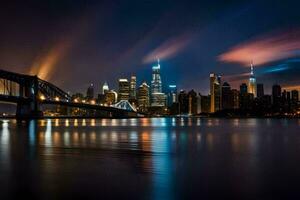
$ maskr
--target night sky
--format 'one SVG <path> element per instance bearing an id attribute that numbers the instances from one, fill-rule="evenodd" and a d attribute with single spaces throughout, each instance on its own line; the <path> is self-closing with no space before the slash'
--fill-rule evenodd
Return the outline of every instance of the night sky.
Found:
<path id="1" fill-rule="evenodd" d="M 269 88 L 274 82 L 287 87 L 300 86 L 300 11 L 300 2 L 296 0 L 248 1 L 235 0 L 217 1 L 147 0 L 111 0 L 107 1 L 77 0 L 29 0 L 27 1 L 9 1 L 0 4 L 0 20 L 1 24 L 0 39 L 0 65 L 2 69 L 23 73 L 37 74 L 42 78 L 52 82 L 66 91 L 77 92 L 84 92 L 91 82 L 96 85 L 97 92 L 100 92 L 100 86 L 104 81 L 108 81 L 109 87 L 117 89 L 117 78 L 126 78 L 133 74 L 137 75 L 138 85 L 144 80 L 151 81 L 151 66 L 155 64 L 155 56 L 161 57 L 161 72 L 163 84 L 177 84 L 179 89 L 194 89 L 204 94 L 208 94 L 209 84 L 209 73 L 214 72 L 220 74 L 236 88 L 246 77 L 250 69 L 249 65 L 253 60 L 258 83 L 263 82 Z"/>

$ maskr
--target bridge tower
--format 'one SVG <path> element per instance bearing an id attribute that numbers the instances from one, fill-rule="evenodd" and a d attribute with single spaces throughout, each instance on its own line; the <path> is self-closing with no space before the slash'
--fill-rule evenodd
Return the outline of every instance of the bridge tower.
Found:
<path id="1" fill-rule="evenodd" d="M 29 80 L 22 82 L 24 83 L 19 83 L 20 85 L 20 97 L 21 97 L 17 103 L 17 107 L 16 116 L 19 119 L 25 119 L 40 118 L 44 115 L 42 111 L 40 111 L 39 98 L 38 93 L 39 95 L 39 84 L 38 82 L 39 80 L 37 76 L 32 76 Z"/>

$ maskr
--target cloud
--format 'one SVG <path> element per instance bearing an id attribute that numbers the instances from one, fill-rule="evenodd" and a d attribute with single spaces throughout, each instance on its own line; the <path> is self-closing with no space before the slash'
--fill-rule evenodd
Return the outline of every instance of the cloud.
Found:
<path id="1" fill-rule="evenodd" d="M 300 55 L 300 30 L 282 32 L 281 33 L 271 34 L 264 35 L 255 39 L 247 41 L 232 48 L 228 51 L 218 56 L 218 60 L 225 62 L 232 62 L 241 64 L 248 67 L 250 62 L 253 61 L 255 65 L 259 65 L 284 59 L 294 57 Z"/>
<path id="2" fill-rule="evenodd" d="M 169 39 L 163 43 L 158 47 L 152 51 L 147 55 L 143 58 L 143 63 L 148 63 L 152 62 L 158 58 L 163 59 L 165 59 L 170 58 L 176 55 L 186 47 L 191 42 L 193 38 L 192 34 L 188 33 Z"/>

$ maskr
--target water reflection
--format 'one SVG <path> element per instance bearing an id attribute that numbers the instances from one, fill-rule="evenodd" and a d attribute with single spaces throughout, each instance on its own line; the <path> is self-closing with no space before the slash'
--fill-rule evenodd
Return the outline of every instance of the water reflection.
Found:
<path id="1" fill-rule="evenodd" d="M 29 165 L 26 169 L 33 169 L 39 173 L 42 178 L 37 178 L 33 181 L 42 180 L 43 184 L 35 183 L 46 189 L 51 186 L 54 192 L 62 192 L 70 183 L 66 185 L 66 180 L 75 184 L 86 185 L 88 180 L 89 185 L 96 196 L 99 192 L 98 188 L 105 183 L 108 189 L 117 187 L 120 179 L 128 181 L 123 186 L 125 191 L 131 191 L 131 188 L 137 188 L 137 194 L 146 194 L 152 199 L 175 199 L 177 194 L 184 194 L 188 191 L 198 193 L 197 185 L 218 187 L 216 176 L 235 177 L 229 181 L 233 182 L 232 188 L 244 186 L 251 188 L 242 177 L 247 177 L 254 183 L 262 174 L 257 167 L 274 166 L 275 158 L 280 159 L 292 158 L 293 161 L 285 160 L 300 168 L 300 162 L 297 153 L 300 149 L 299 120 L 247 119 L 218 119 L 186 118 L 179 118 L 107 119 L 61 119 L 31 120 L 28 124 L 24 123 L 19 127 L 13 121 L 1 120 L 0 143 L 0 169 L 12 169 L 9 176 L 14 176 L 13 170 L 23 170 L 17 164 Z M 23 162 L 16 162 L 12 159 L 19 159 Z M 29 164 L 22 161 L 29 160 Z M 191 183 L 188 187 L 186 181 Z M 37 166 L 32 166 L 34 162 Z M 225 170 L 220 170 L 220 166 Z"/>
<path id="2" fill-rule="evenodd" d="M 153 171 L 154 175 L 153 180 L 153 199 L 173 199 L 172 196 L 172 175 L 171 173 L 172 167 L 170 151 L 170 143 L 168 138 L 168 134 L 165 130 L 164 132 L 154 132 L 151 134 L 152 138 L 152 152 L 154 152 L 154 155 L 152 159 Z"/>
<path id="3" fill-rule="evenodd" d="M 9 125 L 9 121 L 7 120 L 2 120 L 2 125 L 0 139 L 0 149 L 1 161 L 7 163 L 7 164 L 9 163 L 10 149 L 10 140 Z"/>

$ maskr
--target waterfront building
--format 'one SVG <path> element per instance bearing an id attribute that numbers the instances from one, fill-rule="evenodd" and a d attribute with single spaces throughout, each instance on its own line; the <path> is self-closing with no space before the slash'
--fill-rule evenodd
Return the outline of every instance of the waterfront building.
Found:
<path id="1" fill-rule="evenodd" d="M 151 90 L 151 106 L 156 107 L 164 107 L 166 104 L 166 96 L 162 91 L 162 83 L 160 73 L 160 65 L 159 60 L 158 58 L 157 65 L 152 67 L 152 73 Z"/>
<path id="2" fill-rule="evenodd" d="M 188 114 L 190 115 L 194 115 L 198 114 L 197 111 L 197 93 L 193 90 L 192 90 L 188 92 Z"/>
<path id="3" fill-rule="evenodd" d="M 255 98 L 257 94 L 256 91 L 257 87 L 256 89 L 256 77 L 254 75 L 253 67 L 253 63 L 251 63 L 251 69 L 250 76 L 248 84 L 248 93 L 253 94 L 253 95 Z"/>
<path id="4" fill-rule="evenodd" d="M 91 83 L 87 90 L 86 97 L 86 98 L 88 101 L 93 99 L 94 97 L 94 85 L 95 84 Z"/>
<path id="5" fill-rule="evenodd" d="M 145 81 L 139 86 L 137 93 L 137 97 L 138 109 L 140 112 L 146 112 L 150 104 L 149 92 L 149 88 L 150 88 Z"/>
<path id="6" fill-rule="evenodd" d="M 232 91 L 230 85 L 226 82 L 224 82 L 222 86 L 222 109 L 224 110 L 233 109 L 234 105 L 232 104 L 234 104 L 234 100 Z"/>
<path id="7" fill-rule="evenodd" d="M 246 83 L 242 83 L 240 86 L 240 94 L 243 95 L 247 93 L 247 84 Z"/>
<path id="8" fill-rule="evenodd" d="M 272 86 L 272 102 L 275 106 L 275 104 L 278 105 L 280 104 L 281 98 L 281 86 L 276 84 Z"/>
<path id="9" fill-rule="evenodd" d="M 240 103 L 239 108 L 242 110 L 251 110 L 253 101 L 254 99 L 254 95 L 252 93 L 248 93 L 247 83 L 246 85 L 246 83 L 242 83 L 240 86 L 240 98 L 239 96 Z"/>
<path id="10" fill-rule="evenodd" d="M 210 111 L 210 95 L 204 96 L 206 95 L 200 95 L 201 103 L 201 113 L 209 113 Z"/>
<path id="11" fill-rule="evenodd" d="M 299 92 L 296 90 L 292 90 L 291 93 L 291 109 L 293 113 L 294 111 L 294 114 L 297 110 L 299 106 L 298 107 L 299 97 Z"/>
<path id="12" fill-rule="evenodd" d="M 179 112 L 181 114 L 188 114 L 189 108 L 189 98 L 187 93 L 183 90 L 181 90 L 178 95 Z"/>
<path id="13" fill-rule="evenodd" d="M 127 101 L 129 100 L 129 96 L 130 90 L 129 81 L 126 79 L 119 79 L 119 85 L 118 98 L 118 102 L 122 100 L 127 100 Z"/>
<path id="14" fill-rule="evenodd" d="M 257 85 L 257 96 L 258 98 L 262 98 L 264 95 L 264 85 L 260 83 L 258 84 Z"/>
<path id="15" fill-rule="evenodd" d="M 238 90 L 234 89 L 230 90 L 232 91 L 233 101 L 233 109 L 239 109 L 239 100 L 240 94 Z"/>
<path id="16" fill-rule="evenodd" d="M 136 76 L 131 76 L 130 83 L 130 98 L 131 100 L 135 100 L 136 98 Z"/>
<path id="17" fill-rule="evenodd" d="M 210 97 L 211 95 L 210 101 L 211 103 L 210 108 L 210 112 L 213 113 L 220 110 L 221 108 L 221 76 L 219 76 L 213 73 L 211 73 L 210 76 Z"/>
<path id="18" fill-rule="evenodd" d="M 177 97 L 178 96 L 177 93 L 177 89 L 176 85 L 169 85 L 168 90 L 167 96 L 167 100 L 168 104 L 166 105 L 170 106 L 168 107 L 173 106 L 171 105 L 178 102 Z"/>
<path id="19" fill-rule="evenodd" d="M 299 94 L 298 90 L 292 90 L 291 93 L 291 97 L 292 101 L 297 102 L 299 101 Z"/>

